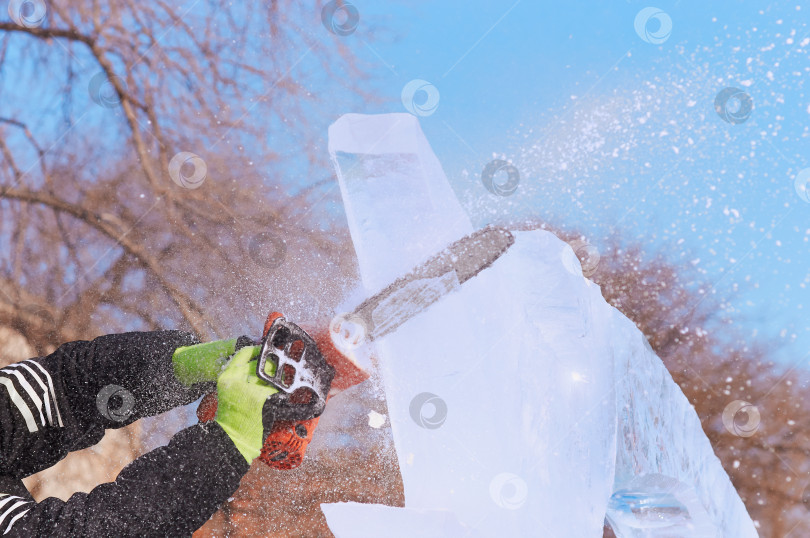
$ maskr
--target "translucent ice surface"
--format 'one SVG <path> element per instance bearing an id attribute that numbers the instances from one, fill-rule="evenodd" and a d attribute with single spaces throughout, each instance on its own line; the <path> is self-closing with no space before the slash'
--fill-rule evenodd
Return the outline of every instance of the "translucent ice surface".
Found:
<path id="1" fill-rule="evenodd" d="M 753 524 L 703 432 L 695 412 L 632 322 L 605 302 L 598 287 L 585 278 L 570 247 L 549 232 L 515 232 L 516 243 L 489 268 L 375 344 L 379 359 L 405 491 L 405 509 L 355 504 L 324 505 L 329 526 L 338 537 L 371 536 L 375 529 L 394 528 L 403 535 L 600 537 L 606 515 L 619 536 L 756 536 Z M 415 117 L 405 114 L 367 116 L 350 113 L 329 128 L 329 150 L 335 164 L 364 285 L 371 294 L 472 229 Z"/>

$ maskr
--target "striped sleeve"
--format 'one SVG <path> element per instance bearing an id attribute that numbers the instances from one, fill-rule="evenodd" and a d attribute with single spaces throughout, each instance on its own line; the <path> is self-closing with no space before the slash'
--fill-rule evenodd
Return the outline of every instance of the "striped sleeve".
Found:
<path id="1" fill-rule="evenodd" d="M 50 497 L 37 503 L 23 485 L 22 478 L 53 465 L 69 453 L 98 443 L 108 428 L 119 428 L 146 416 L 152 416 L 191 402 L 216 387 L 202 384 L 187 388 L 174 377 L 171 358 L 175 348 L 200 342 L 193 334 L 177 331 L 159 331 L 101 336 L 92 341 L 67 342 L 50 355 L 0 367 L 0 536 L 189 536 L 235 491 L 249 467 L 226 433 L 216 424 L 194 426 L 177 434 L 167 446 L 161 447 L 135 460 L 120 473 L 115 482 L 100 485 L 89 493 L 76 493 L 66 501 Z"/>
<path id="2" fill-rule="evenodd" d="M 77 438 L 83 438 L 88 442 L 97 442 L 103 435 L 103 429 L 91 422 L 78 422 L 72 415 L 66 404 L 64 385 L 60 386 L 58 380 L 41 362 L 42 357 L 13 364 L 0 368 L 0 475 L 22 478 L 51 466 L 66 456 Z M 2 520 L 0 520 L 0 531 L 2 531 Z"/>
<path id="3" fill-rule="evenodd" d="M 88 493 L 76 492 L 66 501 L 51 497 L 36 503 L 24 488 L 22 481 L 0 476 L 0 498 L 0 535 L 12 537 L 42 536 L 71 538 L 75 536 L 155 537 L 176 536 L 189 536 L 206 522 L 214 513 L 236 490 L 249 465 L 222 428 L 214 422 L 204 425 L 195 425 L 179 432 L 167 446 L 160 447 L 142 456 L 123 469 L 114 482 L 99 485 Z"/>
<path id="4" fill-rule="evenodd" d="M 52 378 L 46 370 L 37 362 L 33 360 L 21 362 L 0 369 L 0 382 L 4 387 L 11 402 L 22 417 L 29 432 L 37 432 L 41 428 L 64 426 L 56 397 Z"/>
<path id="5" fill-rule="evenodd" d="M 145 416 L 152 416 L 191 402 L 215 387 L 197 386 L 190 390 L 174 378 L 171 357 L 176 348 L 199 342 L 193 334 L 179 331 L 157 331 L 107 335 L 91 340 L 66 343 L 48 356 L 31 359 L 0 368 L 0 476 L 23 478 L 56 464 L 70 452 L 92 446 L 101 440 L 105 430 L 123 427 Z"/>
<path id="6" fill-rule="evenodd" d="M 34 503 L 31 501 L 18 496 L 6 494 L 0 494 L 0 531 L 4 535 L 9 533 L 17 521 L 28 513 Z"/>

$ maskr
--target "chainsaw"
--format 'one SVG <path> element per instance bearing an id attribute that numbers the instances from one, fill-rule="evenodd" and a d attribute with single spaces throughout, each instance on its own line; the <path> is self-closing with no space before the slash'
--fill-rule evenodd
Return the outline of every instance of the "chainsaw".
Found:
<path id="1" fill-rule="evenodd" d="M 257 343 L 262 347 L 256 363 L 256 374 L 259 379 L 278 390 L 269 399 L 271 405 L 266 405 L 263 412 L 272 414 L 265 421 L 272 424 L 271 429 L 265 440 L 259 459 L 272 468 L 287 470 L 299 466 L 325 406 L 336 371 L 330 363 L 345 364 L 338 357 L 330 356 L 330 361 L 326 360 L 320 349 L 330 350 L 328 342 L 319 334 L 320 345 L 305 331 L 278 312 L 271 312 L 266 319 L 261 340 Z M 198 419 L 203 423 L 215 419 L 217 407 L 216 393 L 211 393 L 204 397 L 197 410 Z M 362 372 L 343 373 L 343 378 L 349 378 L 356 382 L 362 381 Z M 254 345 L 258 342 L 242 341 L 236 345 Z"/>
<path id="2" fill-rule="evenodd" d="M 380 291 L 364 301 L 350 313 L 337 315 L 327 328 L 313 327 L 307 332 L 277 312 L 271 312 L 265 323 L 255 372 L 261 380 L 277 389 L 277 393 L 270 396 L 273 425 L 264 445 L 259 459 L 272 468 L 286 470 L 299 467 L 329 397 L 368 378 L 369 374 L 351 359 L 352 350 L 387 335 L 492 264 L 514 243 L 514 236 L 504 228 L 488 226 L 453 243 Z M 201 403 L 196 413 L 201 422 L 212 421 L 216 413 L 216 394 L 208 394 Z"/>

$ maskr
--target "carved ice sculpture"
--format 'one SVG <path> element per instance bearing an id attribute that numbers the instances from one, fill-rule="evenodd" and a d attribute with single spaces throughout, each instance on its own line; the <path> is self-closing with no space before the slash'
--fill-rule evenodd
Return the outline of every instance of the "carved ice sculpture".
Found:
<path id="1" fill-rule="evenodd" d="M 757 536 L 754 526 L 702 430 L 697 415 L 635 325 L 603 300 L 599 288 L 583 277 L 576 256 L 567 244 L 545 231 L 517 232 L 515 245 L 491 267 L 376 344 L 405 491 L 405 509 L 350 503 L 322 505 L 329 527 L 338 537 L 373 536 L 508 536 L 601 537 L 606 515 L 618 536 Z M 452 241 L 473 231 L 415 117 L 408 114 L 365 115 L 347 114 L 329 128 L 329 150 L 335 164 L 364 286 L 371 294 Z"/>

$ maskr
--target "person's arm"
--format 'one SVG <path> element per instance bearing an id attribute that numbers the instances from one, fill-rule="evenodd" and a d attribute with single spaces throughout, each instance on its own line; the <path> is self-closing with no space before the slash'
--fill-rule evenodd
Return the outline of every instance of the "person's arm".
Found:
<path id="1" fill-rule="evenodd" d="M 102 439 L 105 428 L 119 428 L 146 416 L 151 416 L 194 401 L 204 393 L 215 390 L 215 381 L 201 382 L 188 386 L 180 382 L 175 375 L 172 357 L 177 348 L 198 344 L 198 340 L 193 334 L 177 331 L 158 331 L 117 334 L 99 337 L 91 341 L 81 341 L 64 344 L 50 355 L 13 364 L 0 369 L 0 476 L 22 478 L 55 464 L 71 451 L 91 446 Z"/>
<path id="2" fill-rule="evenodd" d="M 187 536 L 200 527 L 238 487 L 241 479 L 258 456 L 273 424 L 275 404 L 271 397 L 279 391 L 260 380 L 256 374 L 256 359 L 262 349 L 258 346 L 246 346 L 234 354 L 216 382 L 219 404 L 215 421 L 190 427 L 176 434 L 168 446 L 159 448 L 137 459 L 122 470 L 115 482 L 98 486 L 89 493 L 76 493 L 66 502 L 51 497 L 36 504 L 17 477 L 0 477 L 0 504 L 0 532 L 20 536 Z M 172 361 L 175 365 L 191 358 L 200 366 L 201 349 L 195 346 L 185 358 L 174 357 Z M 159 407 L 166 398 L 148 400 Z M 215 364 L 217 353 L 205 353 Z M 210 375 L 218 373 L 214 367 Z"/>
<path id="3" fill-rule="evenodd" d="M 190 427 L 175 435 L 168 446 L 158 448 L 137 459 L 122 470 L 115 482 L 100 485 L 88 493 L 75 493 L 66 502 L 52 497 L 36 504 L 19 479 L 0 478 L 0 535 L 19 536 L 189 536 L 206 522 L 214 513 L 236 490 L 242 477 L 249 468 L 249 463 L 219 424 L 211 422 Z"/>

